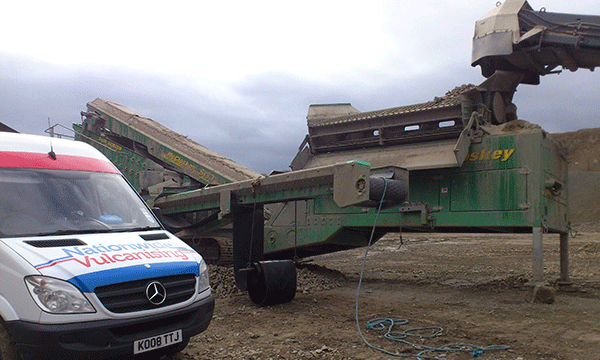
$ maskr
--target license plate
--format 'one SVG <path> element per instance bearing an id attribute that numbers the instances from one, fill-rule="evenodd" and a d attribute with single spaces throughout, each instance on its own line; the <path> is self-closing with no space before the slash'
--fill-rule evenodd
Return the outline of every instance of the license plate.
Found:
<path id="1" fill-rule="evenodd" d="M 177 343 L 182 342 L 182 330 L 178 330 L 171 332 L 139 340 L 134 341 L 134 354 L 137 354 L 161 348 L 172 345 Z"/>

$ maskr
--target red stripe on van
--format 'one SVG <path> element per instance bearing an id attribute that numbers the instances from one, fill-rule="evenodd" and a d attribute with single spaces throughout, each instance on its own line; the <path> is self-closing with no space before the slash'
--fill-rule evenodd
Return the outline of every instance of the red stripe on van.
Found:
<path id="1" fill-rule="evenodd" d="M 53 169 L 87 171 L 116 173 L 120 173 L 114 165 L 108 161 L 92 158 L 70 155 L 56 154 L 56 160 L 51 158 L 49 154 L 20 152 L 0 151 L 0 167 L 15 168 Z"/>

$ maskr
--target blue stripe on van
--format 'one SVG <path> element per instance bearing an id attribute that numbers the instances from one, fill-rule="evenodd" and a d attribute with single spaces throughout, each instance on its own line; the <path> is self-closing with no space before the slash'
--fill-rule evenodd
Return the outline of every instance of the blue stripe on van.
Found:
<path id="1" fill-rule="evenodd" d="M 129 266 L 95 272 L 79 275 L 67 280 L 81 290 L 85 292 L 93 292 L 96 287 L 106 285 L 149 278 L 194 273 L 197 277 L 199 274 L 199 266 L 197 262 L 185 261 L 187 262 L 152 263 L 150 269 L 142 265 Z"/>

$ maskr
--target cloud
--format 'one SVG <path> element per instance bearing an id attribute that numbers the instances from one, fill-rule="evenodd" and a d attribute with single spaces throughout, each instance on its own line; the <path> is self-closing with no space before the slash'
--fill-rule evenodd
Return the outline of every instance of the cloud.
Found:
<path id="1" fill-rule="evenodd" d="M 518 106 L 517 112 L 520 118 L 538 124 L 547 131 L 553 133 L 569 132 L 585 128 L 596 128 L 600 122 L 600 104 L 597 100 L 598 87 L 600 83 L 600 73 L 581 69 L 574 72 L 565 71 L 559 74 L 546 75 L 540 79 L 540 85 L 535 86 L 527 85 L 520 85 L 512 101 Z"/>
<path id="2" fill-rule="evenodd" d="M 5 39 L 0 57 L 0 121 L 22 132 L 42 134 L 50 122 L 68 125 L 80 121 L 80 111 L 86 110 L 86 103 L 99 97 L 122 104 L 257 172 L 287 169 L 307 131 L 306 116 L 309 104 L 349 103 L 362 112 L 426 102 L 462 84 L 484 82 L 479 69 L 470 67 L 471 45 L 474 22 L 495 7 L 496 0 L 440 2 L 436 0 L 410 1 L 306 1 L 301 4 L 277 1 L 228 3 L 184 1 L 168 6 L 153 6 L 136 1 L 127 2 L 108 0 L 101 6 L 88 7 L 86 2 L 59 1 L 32 7 L 29 3 L 11 2 L 0 19 L 0 32 L 16 34 Z M 596 99 L 599 73 L 580 70 L 575 73 L 545 76 L 539 86 L 520 86 L 515 98 L 520 117 L 540 125 L 550 132 L 562 132 L 597 126 L 600 103 Z M 557 0 L 530 1 L 531 6 L 537 9 L 542 5 L 555 12 L 589 13 L 597 10 L 596 1 L 565 2 Z M 21 21 L 18 14 L 27 14 L 28 21 Z"/>
<path id="3" fill-rule="evenodd" d="M 208 79 L 160 74 L 104 66 L 84 67 L 61 66 L 12 55 L 0 54 L 3 78 L 0 90 L 0 121 L 22 132 L 41 134 L 48 126 L 48 121 L 69 126 L 74 122 L 80 122 L 79 112 L 86 109 L 86 104 L 98 97 L 119 103 L 253 170 L 264 173 L 287 169 L 307 131 L 306 116 L 309 105 L 325 103 L 350 103 L 361 112 L 426 102 L 464 83 L 479 83 L 483 81 L 478 69 L 451 63 L 428 69 L 419 77 L 408 74 L 384 77 L 375 69 L 361 69 L 349 73 L 344 81 L 332 83 L 279 71 L 272 71 L 246 77 L 240 82 L 214 84 Z M 574 131 L 580 128 L 595 127 L 599 123 L 600 105 L 595 98 L 599 75 L 582 69 L 576 72 L 543 77 L 540 86 L 520 86 L 514 100 L 521 118 L 537 123 L 550 132 Z"/>
<path id="4" fill-rule="evenodd" d="M 60 123 L 66 126 L 80 122 L 80 111 L 86 110 L 86 104 L 98 97 L 124 105 L 199 143 L 256 171 L 267 172 L 274 169 L 286 169 L 306 131 L 305 117 L 308 105 L 296 102 L 302 89 L 307 92 L 318 87 L 284 74 L 270 74 L 260 78 L 253 78 L 240 85 L 222 91 L 233 96 L 216 95 L 202 84 L 169 76 L 104 67 L 96 67 L 89 69 L 76 69 L 3 54 L 0 58 L 3 65 L 3 77 L 0 92 L 0 121 L 22 132 L 42 135 L 48 126 L 48 117 L 51 124 Z"/>

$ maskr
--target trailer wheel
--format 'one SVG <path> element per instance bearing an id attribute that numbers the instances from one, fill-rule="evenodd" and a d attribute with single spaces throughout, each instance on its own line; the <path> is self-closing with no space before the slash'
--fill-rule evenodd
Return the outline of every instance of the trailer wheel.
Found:
<path id="1" fill-rule="evenodd" d="M 0 319 L 0 360 L 18 360 L 22 359 L 14 343 L 6 325 L 4 321 Z"/>
<path id="2" fill-rule="evenodd" d="M 248 293 L 251 300 L 257 305 L 264 306 L 287 303 L 293 300 L 296 294 L 297 278 L 295 263 L 291 260 L 272 260 L 268 261 L 263 261 L 253 264 L 253 270 L 248 273 Z"/>

